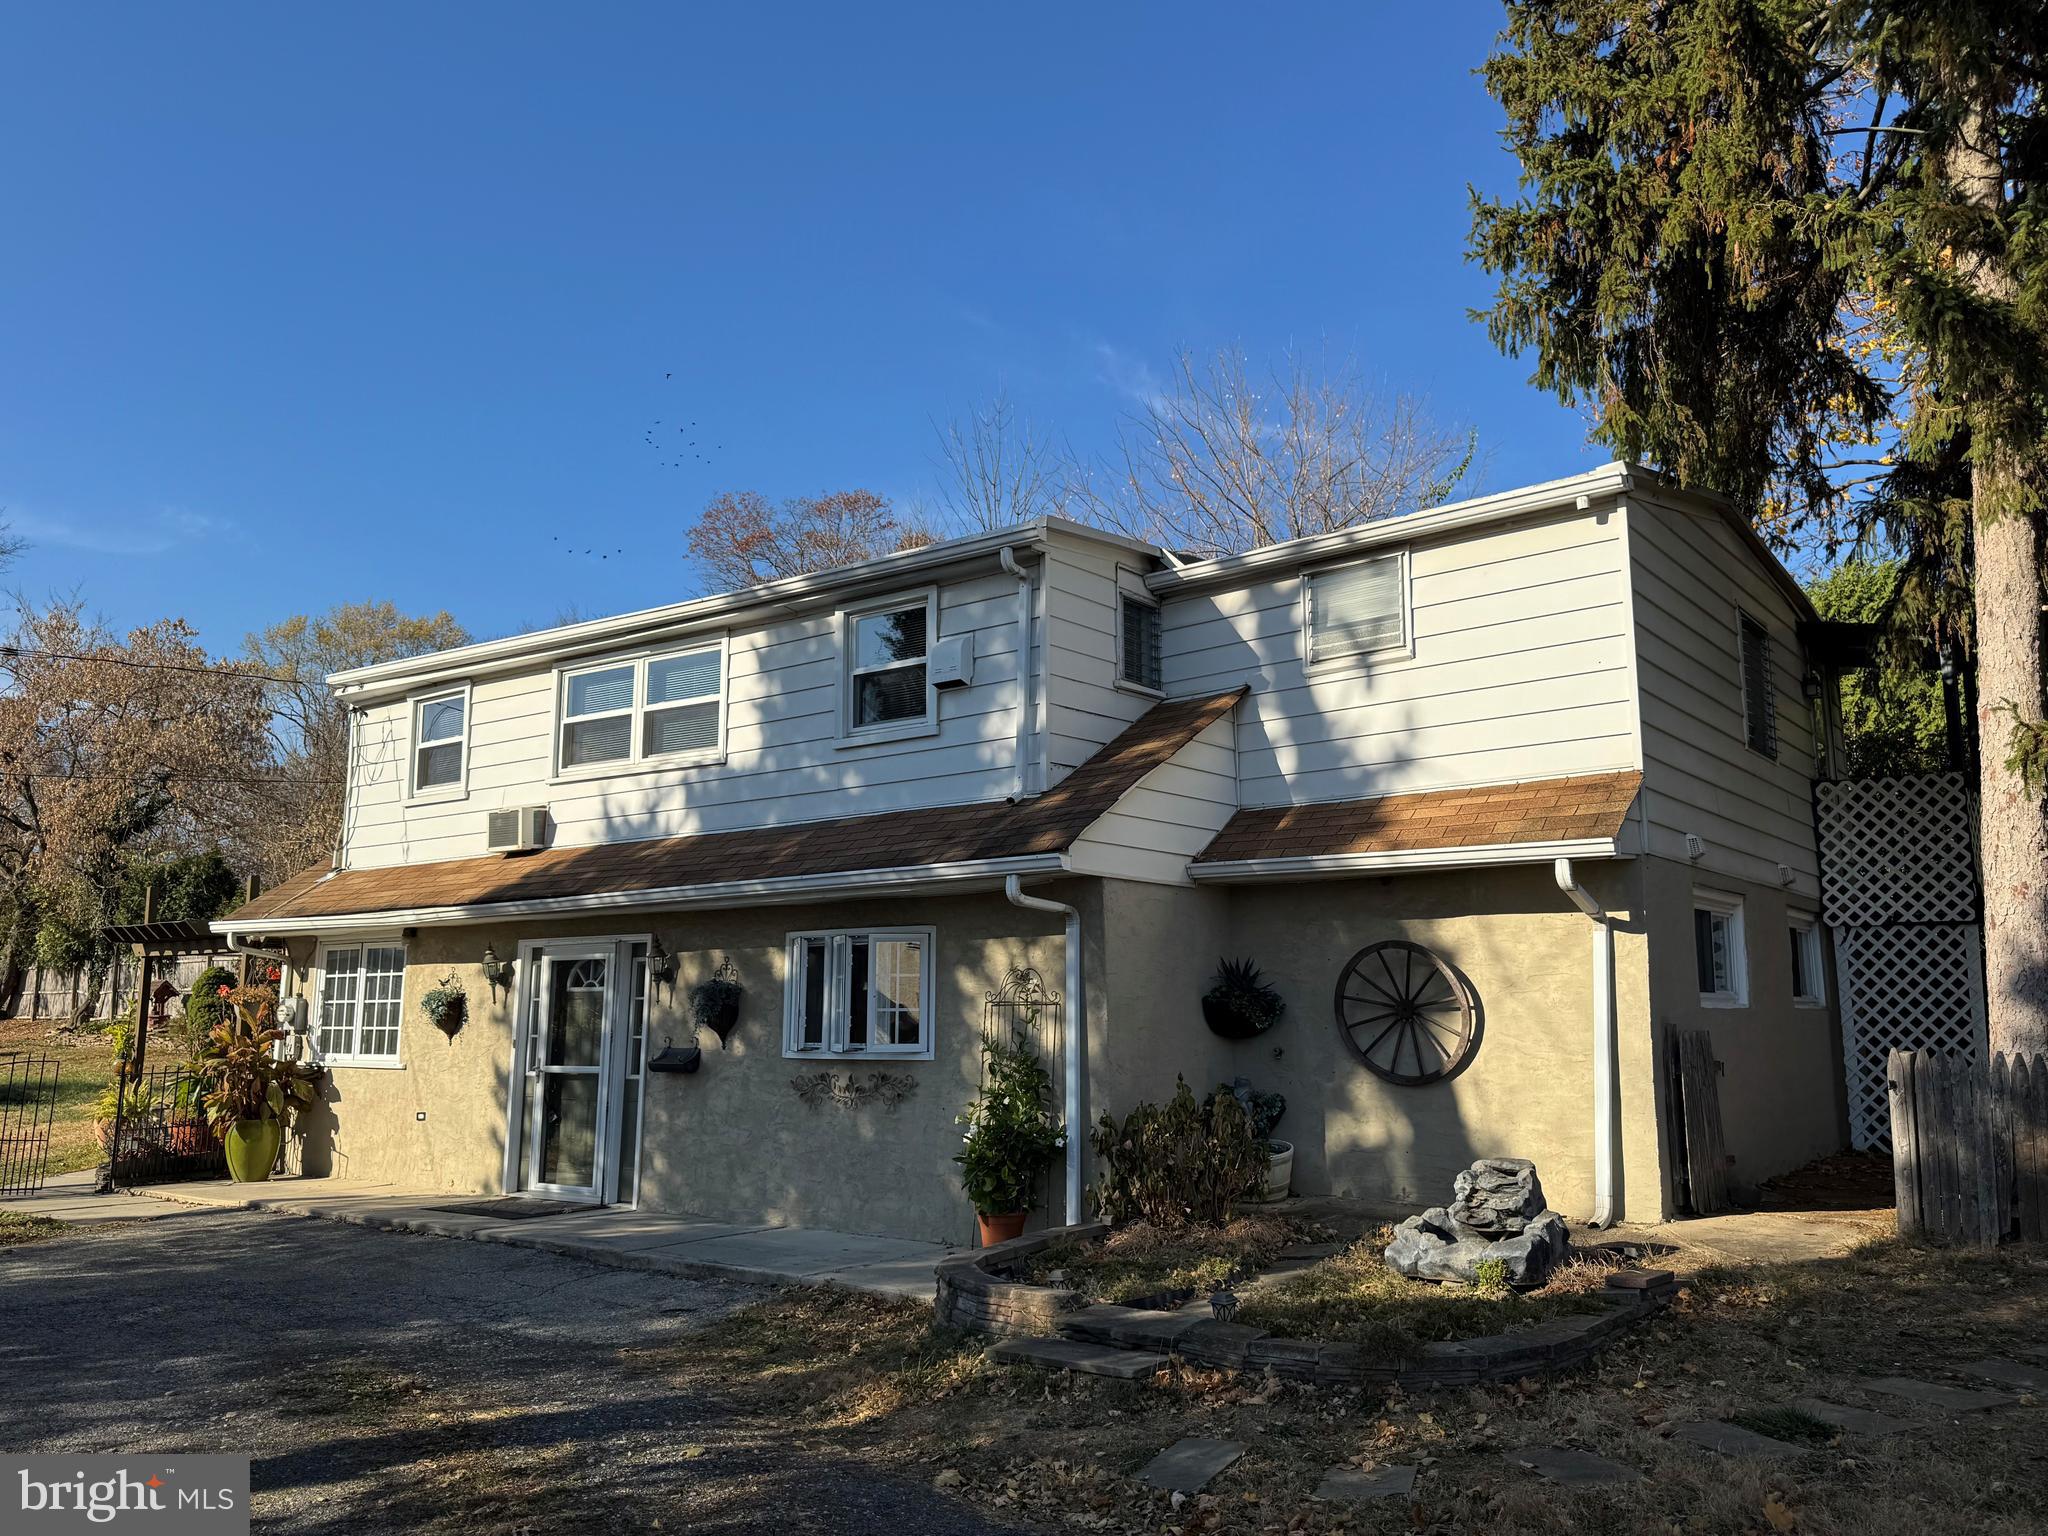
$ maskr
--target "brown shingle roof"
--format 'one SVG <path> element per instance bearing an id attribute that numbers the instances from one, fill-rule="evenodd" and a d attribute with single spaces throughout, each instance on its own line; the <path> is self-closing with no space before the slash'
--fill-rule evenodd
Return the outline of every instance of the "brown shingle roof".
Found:
<path id="1" fill-rule="evenodd" d="M 1240 810 L 1194 862 L 1198 865 L 1240 861 L 1324 857 L 1616 837 L 1639 788 L 1641 773 L 1625 771 L 1473 788 L 1392 795 L 1371 799 Z"/>
<path id="2" fill-rule="evenodd" d="M 233 914 L 236 928 L 254 932 L 266 920 L 375 914 L 383 911 L 476 906 L 673 889 L 731 881 L 763 880 L 992 860 L 1064 852 L 1079 835 L 1146 775 L 1231 709 L 1246 690 L 1241 688 L 1221 694 L 1160 702 L 1048 792 L 1022 804 L 986 802 L 702 835 L 551 849 L 519 856 L 492 855 L 441 862 L 329 873 L 324 866 L 302 872 Z"/>

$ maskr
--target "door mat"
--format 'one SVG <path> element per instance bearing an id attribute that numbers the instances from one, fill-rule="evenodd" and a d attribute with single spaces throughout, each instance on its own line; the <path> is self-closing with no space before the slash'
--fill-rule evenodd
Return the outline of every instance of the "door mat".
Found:
<path id="1" fill-rule="evenodd" d="M 510 1220 L 518 1220 L 575 1213 L 593 1209 L 585 1204 L 518 1197 L 504 1197 L 474 1202 L 427 1208 L 435 1212 Z"/>

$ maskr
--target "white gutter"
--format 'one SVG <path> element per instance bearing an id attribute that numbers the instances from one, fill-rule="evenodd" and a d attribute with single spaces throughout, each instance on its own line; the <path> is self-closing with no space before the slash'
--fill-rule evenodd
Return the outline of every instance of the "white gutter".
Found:
<path id="1" fill-rule="evenodd" d="M 1633 856 L 1620 848 L 1615 838 L 1598 838 L 1328 855 L 1312 855 L 1190 863 L 1187 874 L 1195 881 L 1241 882 L 1413 870 L 1550 863 L 1575 858 L 1617 859 Z"/>
<path id="2" fill-rule="evenodd" d="M 323 915 L 237 921 L 233 916 L 213 921 L 211 931 L 224 934 L 257 930 L 265 935 L 318 934 L 342 928 L 376 928 L 498 921 L 503 918 L 610 911 L 622 908 L 691 908 L 745 903 L 766 904 L 801 902 L 842 892 L 905 889 L 970 880 L 992 880 L 1019 873 L 1063 873 L 1067 867 L 1066 854 L 1041 854 L 975 861 L 763 879 L 730 881 L 632 891 L 445 906 L 347 912 Z"/>
<path id="3" fill-rule="evenodd" d="M 282 963 L 290 960 L 289 951 L 283 948 L 262 947 L 245 941 L 243 937 L 232 931 L 225 931 L 224 924 L 214 924 L 216 931 L 224 931 L 228 950 L 233 953 Z"/>
<path id="4" fill-rule="evenodd" d="M 1019 875 L 1007 876 L 1004 887 L 1006 898 L 1017 907 L 1061 914 L 1065 919 L 1065 984 L 1062 1049 L 1064 1072 L 1064 1117 L 1066 1132 L 1065 1190 L 1065 1221 L 1070 1226 L 1084 1220 L 1081 1151 L 1084 1133 L 1082 1098 L 1084 1036 L 1082 1025 L 1084 1010 L 1081 922 L 1079 910 L 1071 905 L 1023 893 Z"/>
<path id="5" fill-rule="evenodd" d="M 1032 650 L 1033 587 L 1031 573 L 1019 565 L 1010 546 L 1004 546 L 997 555 L 1002 568 L 1018 581 L 1016 629 L 1017 708 L 1014 745 L 1015 779 L 1011 801 L 1022 800 L 1031 792 L 1027 753 L 1032 724 L 1033 695 L 1031 662 Z"/>
<path id="6" fill-rule="evenodd" d="M 1612 925 L 1602 904 L 1577 882 L 1570 858 L 1557 858 L 1553 871 L 1557 885 L 1593 922 L 1592 981 L 1594 1172 L 1594 1210 L 1588 1225 L 1600 1229 L 1614 1223 L 1614 1188 L 1619 1162 L 1617 1099 L 1619 1088 L 1616 1053 L 1615 957 Z"/>

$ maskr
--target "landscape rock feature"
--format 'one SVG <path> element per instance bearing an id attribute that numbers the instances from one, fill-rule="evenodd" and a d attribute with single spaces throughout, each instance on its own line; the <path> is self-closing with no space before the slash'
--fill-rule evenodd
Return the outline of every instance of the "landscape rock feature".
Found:
<path id="1" fill-rule="evenodd" d="M 1451 1206 L 1432 1208 L 1399 1224 L 1383 1258 L 1389 1267 L 1406 1277 L 1431 1281 L 1471 1283 L 1480 1277 L 1482 1264 L 1500 1263 L 1507 1283 L 1518 1288 L 1539 1287 L 1570 1249 L 1564 1218 L 1547 1208 L 1534 1164 L 1526 1159 L 1484 1158 L 1456 1176 Z"/>

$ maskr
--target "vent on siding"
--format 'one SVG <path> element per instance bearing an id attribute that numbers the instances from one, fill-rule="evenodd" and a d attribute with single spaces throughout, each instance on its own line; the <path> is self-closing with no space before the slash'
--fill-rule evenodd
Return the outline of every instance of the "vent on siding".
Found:
<path id="1" fill-rule="evenodd" d="M 1124 593 L 1121 599 L 1122 622 L 1120 676 L 1123 681 L 1156 691 L 1162 688 L 1161 617 L 1159 607 Z"/>
<path id="2" fill-rule="evenodd" d="M 1775 760 L 1778 746 L 1776 706 L 1771 684 L 1770 638 L 1763 625 L 1746 614 L 1740 614 L 1741 665 L 1746 742 L 1751 749 Z"/>

